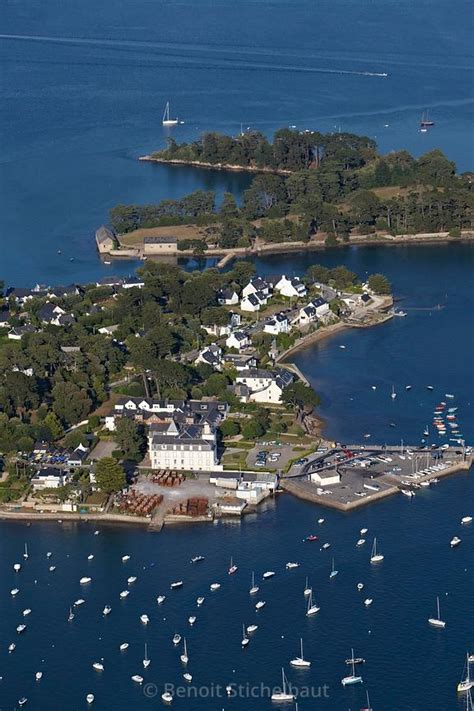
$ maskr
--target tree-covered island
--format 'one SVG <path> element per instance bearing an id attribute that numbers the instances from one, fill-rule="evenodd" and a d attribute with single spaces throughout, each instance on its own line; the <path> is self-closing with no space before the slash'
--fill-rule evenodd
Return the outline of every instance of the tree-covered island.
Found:
<path id="1" fill-rule="evenodd" d="M 170 163 L 177 162 L 200 166 L 249 169 L 257 171 L 239 207 L 232 195 L 226 194 L 218 207 L 213 192 L 198 191 L 179 200 L 166 200 L 154 205 L 118 205 L 110 211 L 110 222 L 116 233 L 123 236 L 123 245 L 138 244 L 133 238 L 136 230 L 163 227 L 173 234 L 173 228 L 180 225 L 195 226 L 187 239 L 178 229 L 178 249 L 193 249 L 199 254 L 209 248 L 247 248 L 256 244 L 292 242 L 304 243 L 319 237 L 331 245 L 357 235 L 398 235 L 447 232 L 454 238 L 473 227 L 473 208 L 472 173 L 457 175 L 455 164 L 447 159 L 440 150 L 433 150 L 416 159 L 404 150 L 380 156 L 374 141 L 366 137 L 345 133 L 324 134 L 318 132 L 283 129 L 276 132 L 271 143 L 262 133 L 250 131 L 234 137 L 207 132 L 197 142 L 181 144 L 170 138 L 167 149 L 151 154 L 147 159 Z"/>

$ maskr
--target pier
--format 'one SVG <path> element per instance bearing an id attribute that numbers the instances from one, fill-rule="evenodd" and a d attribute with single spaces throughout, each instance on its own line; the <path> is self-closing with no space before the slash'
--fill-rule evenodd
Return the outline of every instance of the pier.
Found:
<path id="1" fill-rule="evenodd" d="M 468 471 L 473 463 L 472 449 L 461 446 L 445 448 L 424 448 L 405 446 L 388 446 L 344 445 L 329 449 L 321 448 L 303 464 L 294 464 L 280 482 L 281 488 L 299 498 L 342 511 L 348 511 L 402 492 L 410 499 L 443 477 L 456 473 Z"/>

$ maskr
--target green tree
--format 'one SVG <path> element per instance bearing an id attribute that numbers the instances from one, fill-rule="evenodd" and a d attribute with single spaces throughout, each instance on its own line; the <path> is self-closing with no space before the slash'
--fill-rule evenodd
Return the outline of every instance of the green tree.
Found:
<path id="1" fill-rule="evenodd" d="M 92 406 L 92 402 L 86 390 L 78 386 L 72 382 L 64 382 L 60 381 L 52 388 L 53 405 L 53 409 L 57 416 L 67 425 L 75 424 L 85 418 L 89 413 Z"/>
<path id="2" fill-rule="evenodd" d="M 115 440 L 124 454 L 126 458 L 136 461 L 140 461 L 143 457 L 146 446 L 146 439 L 143 426 L 129 418 L 125 417 L 120 419 L 116 423 L 115 436 Z"/>
<path id="3" fill-rule="evenodd" d="M 44 419 L 44 425 L 48 427 L 54 440 L 58 439 L 62 436 L 64 431 L 60 420 L 57 414 L 53 411 L 49 411 Z"/>
<path id="4" fill-rule="evenodd" d="M 298 380 L 294 382 L 283 390 L 282 397 L 282 401 L 286 404 L 294 408 L 298 411 L 304 408 L 311 409 L 320 404 L 320 398 L 313 388 L 304 384 L 303 382 Z"/>
<path id="5" fill-rule="evenodd" d="M 232 437 L 238 435 L 240 432 L 240 427 L 239 423 L 235 420 L 227 419 L 220 425 L 220 430 L 223 437 Z"/>
<path id="6" fill-rule="evenodd" d="M 245 422 L 242 427 L 242 434 L 245 440 L 254 440 L 261 436 L 265 433 L 265 429 L 261 423 L 257 420 L 253 419 Z"/>
<path id="7" fill-rule="evenodd" d="M 384 275 L 380 274 L 374 274 L 369 276 L 368 283 L 369 289 L 378 295 L 386 295 L 391 293 L 391 285 L 388 279 Z"/>
<path id="8" fill-rule="evenodd" d="M 119 491 L 127 484 L 123 467 L 112 457 L 107 457 L 99 460 L 97 463 L 95 471 L 95 478 L 96 484 L 99 490 L 108 495 Z"/>

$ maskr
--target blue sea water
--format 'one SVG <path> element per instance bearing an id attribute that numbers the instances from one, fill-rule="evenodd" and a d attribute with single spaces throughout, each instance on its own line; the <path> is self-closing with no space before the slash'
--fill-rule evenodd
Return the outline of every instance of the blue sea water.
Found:
<path id="1" fill-rule="evenodd" d="M 452 711 L 465 707 L 454 688 L 462 674 L 465 650 L 474 651 L 474 617 L 472 613 L 474 527 L 459 527 L 460 517 L 474 512 L 473 472 L 446 479 L 411 500 L 399 496 L 347 515 L 321 509 L 284 495 L 241 523 L 164 529 L 159 535 L 131 528 L 102 528 L 98 537 L 90 525 L 0 523 L 0 708 L 10 711 L 24 695 L 30 709 L 85 709 L 88 691 L 97 696 L 93 708 L 110 710 L 161 708 L 160 696 L 149 698 L 129 678 L 138 672 L 161 693 L 166 682 L 182 684 L 179 654 L 170 641 L 176 630 L 188 637 L 191 673 L 198 688 L 230 683 L 277 686 L 282 665 L 297 686 L 330 686 L 328 699 L 300 700 L 299 710 L 355 711 L 364 705 L 367 687 L 374 711 Z M 416 155 L 439 145 L 463 170 L 472 169 L 472 5 L 468 2 L 313 0 L 234 2 L 110 2 L 73 4 L 53 0 L 33 6 L 23 0 L 9 0 L 2 5 L 0 59 L 2 63 L 0 277 L 17 284 L 82 281 L 134 268 L 130 261 L 107 268 L 97 258 L 92 234 L 115 202 L 149 202 L 203 188 L 242 193 L 249 176 L 138 164 L 137 156 L 165 143 L 160 118 L 166 99 L 185 122 L 172 135 L 190 141 L 204 130 L 236 131 L 248 125 L 270 133 L 281 125 L 361 132 L 376 137 L 383 151 L 406 147 Z M 310 263 L 345 264 L 361 275 L 378 271 L 389 275 L 406 316 L 374 329 L 345 332 L 299 353 L 295 360 L 322 396 L 322 410 L 330 437 L 350 442 L 370 433 L 373 441 L 417 442 L 435 404 L 447 391 L 455 394 L 466 439 L 474 440 L 472 246 L 454 245 L 443 248 L 350 249 L 257 260 L 258 271 L 302 273 Z M 269 699 L 241 698 L 176 699 L 172 707 L 187 711 L 273 708 Z M 351 647 L 368 661 L 361 669 L 364 686 L 344 689 L 340 683 Z M 259 578 L 265 569 L 278 571 L 274 579 L 260 585 L 267 607 L 257 615 L 248 594 L 252 569 Z M 361 526 L 377 537 L 385 559 L 380 567 L 369 566 L 369 549 L 355 549 Z M 287 662 L 297 654 L 300 635 L 313 668 L 305 673 L 290 671 Z M 308 574 L 321 613 L 308 621 L 302 591 Z M 440 594 L 445 631 L 431 630 L 426 618 L 435 612 L 435 597 Z M 428 107 L 437 127 L 423 136 L 416 130 L 420 114 Z M 260 625 L 247 651 L 240 649 L 241 624 Z M 333 546 L 327 553 L 301 539 L 313 531 Z M 200 593 L 207 597 L 192 630 L 186 622 Z M 66 622 L 70 604 L 80 596 L 87 600 L 71 623 Z M 31 555 L 19 574 L 12 572 L 26 541 Z M 129 575 L 139 577 L 126 601 L 118 599 Z M 33 609 L 22 636 L 15 632 L 26 607 Z M 141 664 L 145 640 L 153 663 L 145 673 Z M 240 568 L 232 579 L 226 575 L 231 554 Z M 207 556 L 202 565 L 190 566 L 189 559 L 197 553 Z M 184 589 L 171 593 L 168 584 L 182 577 Z M 80 576 L 92 575 L 90 590 L 78 585 Z M 451 551 L 448 540 L 457 533 L 463 544 Z M 103 656 L 105 671 L 98 675 L 91 666 Z M 52 550 L 56 571 L 49 573 L 46 552 Z M 332 555 L 340 574 L 329 583 Z M 302 563 L 296 571 L 283 570 L 289 559 Z M 138 617 L 146 611 L 152 621 L 145 630 Z M 159 593 L 168 595 L 161 610 L 154 600 Z M 129 640 L 130 649 L 121 656 L 117 645 Z M 208 592 L 213 581 L 223 583 L 219 593 Z M 361 603 L 367 595 L 375 600 L 368 610 Z M 101 616 L 106 603 L 113 607 L 110 617 Z M 18 644 L 13 655 L 6 651 L 11 640 Z M 359 580 L 367 586 L 360 595 L 355 589 Z M 33 679 L 39 669 L 45 673 L 40 683 Z M 316 522 L 321 515 L 327 520 L 320 530 Z M 385 79 L 365 73 L 389 73 Z M 398 399 L 389 399 L 394 384 Z"/>
<path id="2" fill-rule="evenodd" d="M 474 478 L 464 474 L 446 480 L 409 500 L 401 496 L 347 515 L 319 508 L 284 495 L 241 523 L 166 528 L 158 535 L 131 528 L 100 528 L 101 534 L 95 537 L 93 524 L 32 524 L 0 523 L 0 553 L 3 571 L 0 580 L 0 708 L 11 711 L 22 696 L 28 697 L 27 709 L 86 709 L 86 693 L 95 693 L 94 710 L 156 709 L 162 706 L 160 696 L 167 683 L 183 688 L 181 652 L 171 641 L 175 631 L 186 636 L 193 684 L 201 698 L 175 698 L 173 708 L 189 711 L 260 710 L 275 708 L 260 687 L 277 687 L 282 666 L 301 694 L 300 711 L 354 711 L 363 707 L 367 688 L 374 711 L 448 711 L 465 708 L 462 696 L 456 694 L 456 684 L 461 677 L 466 650 L 473 650 L 472 594 L 474 559 L 474 526 L 459 526 L 460 518 L 473 510 Z M 350 669 L 344 664 L 352 649 L 367 661 L 360 669 L 364 685 L 344 688 L 339 681 Z M 289 660 L 298 655 L 300 636 L 304 641 L 305 656 L 313 663 L 307 672 L 289 669 Z M 307 575 L 321 612 L 308 619 L 303 591 Z M 228 699 L 215 687 L 231 683 L 250 686 L 240 697 Z M 436 612 L 436 595 L 441 597 L 441 613 L 447 624 L 444 630 L 432 629 L 426 620 Z M 242 623 L 259 625 L 247 650 L 240 649 Z M 369 558 L 373 534 L 386 559 L 378 566 L 370 565 Z M 327 698 L 304 699 L 307 688 L 317 689 L 327 684 Z M 130 575 L 138 576 L 127 600 L 118 599 Z M 80 596 L 86 601 L 68 623 L 69 606 Z M 355 547 L 361 527 L 369 528 L 366 547 Z M 254 599 L 249 596 L 252 570 L 261 589 Z M 226 573 L 231 555 L 240 569 L 232 578 Z M 152 663 L 145 672 L 142 667 L 145 641 Z M 313 531 L 321 537 L 318 543 L 303 543 L 303 538 Z M 457 532 L 463 543 L 452 551 L 448 541 Z M 137 672 L 146 679 L 142 689 L 130 680 Z M 190 565 L 190 558 L 198 553 L 206 557 L 203 563 Z M 286 561 L 299 561 L 301 568 L 285 571 Z M 170 591 L 170 582 L 183 579 L 183 589 Z M 104 672 L 96 673 L 91 664 L 103 659 Z M 273 580 L 260 580 L 265 570 L 277 572 Z M 330 582 L 331 558 L 340 574 Z M 14 629 L 23 620 L 28 628 L 19 636 Z M 89 586 L 78 585 L 84 574 L 93 578 Z M 266 600 L 264 610 L 255 613 L 256 600 Z M 30 559 L 22 561 L 23 543 L 27 542 Z M 145 612 L 151 617 L 147 628 L 138 619 Z M 221 582 L 221 590 L 211 594 L 209 584 Z M 186 620 L 193 613 L 198 619 L 192 629 Z M 108 618 L 101 615 L 105 604 L 113 608 Z M 23 562 L 21 573 L 13 573 L 13 563 Z M 155 602 L 159 593 L 168 596 L 162 606 Z M 206 596 L 202 608 L 195 607 L 198 595 Z M 131 646 L 122 654 L 118 648 L 126 640 Z M 33 612 L 24 620 L 21 611 L 29 606 Z M 36 671 L 45 672 L 40 683 L 33 679 Z M 364 608 L 363 599 L 373 597 L 372 607 Z M 7 645 L 15 640 L 16 650 L 8 655 Z M 321 542 L 331 542 L 330 550 L 320 551 Z M 9 594 L 12 587 L 21 589 L 15 598 Z M 358 581 L 366 584 L 362 593 L 356 590 Z M 123 554 L 132 556 L 127 563 L 120 562 Z M 316 524 L 320 515 L 326 519 L 323 525 Z"/>
<path id="3" fill-rule="evenodd" d="M 107 220 L 108 209 L 119 202 L 145 203 L 182 195 L 199 187 L 240 192 L 248 183 L 248 176 L 196 171 L 137 163 L 137 156 L 164 145 L 166 136 L 160 120 L 166 100 L 185 123 L 172 130 L 177 140 L 193 140 L 206 130 L 239 131 L 241 124 L 270 133 L 280 126 L 361 132 L 377 139 L 382 151 L 405 148 L 417 155 L 438 146 L 464 170 L 473 169 L 473 124 L 472 39 L 474 19 L 470 0 L 384 0 L 357 2 L 353 0 L 208 0 L 164 1 L 134 0 L 73 3 L 55 0 L 33 5 L 25 0 L 9 0 L 1 4 L 0 59 L 2 66 L 0 133 L 2 137 L 0 203 L 1 274 L 10 284 L 29 285 L 37 282 L 84 281 L 111 273 L 97 258 L 93 234 L 96 227 Z M 425 135 L 418 131 L 420 115 L 427 109 L 437 125 Z M 135 265 L 127 261 L 112 268 L 127 274 Z"/>
<path id="4" fill-rule="evenodd" d="M 326 433 L 340 442 L 362 442 L 364 435 L 369 434 L 368 442 L 399 444 L 401 440 L 413 444 L 419 443 L 426 425 L 430 426 L 430 442 L 440 442 L 431 424 L 434 408 L 441 400 L 459 408 L 457 413 L 462 433 L 470 444 L 474 443 L 474 336 L 472 326 L 474 299 L 472 276 L 474 264 L 474 248 L 467 244 L 450 244 L 445 246 L 373 247 L 360 249 L 356 247 L 292 255 L 290 260 L 275 254 L 255 261 L 260 274 L 282 273 L 291 269 L 291 275 L 302 275 L 312 263 L 322 263 L 330 268 L 343 263 L 363 279 L 373 273 L 384 273 L 391 281 L 397 309 L 405 311 L 408 316 L 393 319 L 378 327 L 343 331 L 298 352 L 291 358 L 305 374 L 322 398 L 320 411 L 327 424 Z M 394 401 L 391 397 L 392 385 L 398 395 Z M 445 393 L 455 395 L 454 399 L 447 399 Z M 406 392 L 405 385 L 413 385 L 412 389 Z M 427 389 L 427 384 L 435 388 L 431 391 Z"/>

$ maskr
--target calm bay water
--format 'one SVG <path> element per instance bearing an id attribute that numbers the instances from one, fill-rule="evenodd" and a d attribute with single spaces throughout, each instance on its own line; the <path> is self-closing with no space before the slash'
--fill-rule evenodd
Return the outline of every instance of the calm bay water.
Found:
<path id="1" fill-rule="evenodd" d="M 348 515 L 324 511 L 284 495 L 241 524 L 170 528 L 157 535 L 128 528 L 103 528 L 97 538 L 89 525 L 0 523 L 0 708 L 10 710 L 26 695 L 29 709 L 84 709 L 86 692 L 96 694 L 95 709 L 160 709 L 160 698 L 147 698 L 129 677 L 140 672 L 161 691 L 165 682 L 182 683 L 179 653 L 170 642 L 175 630 L 188 636 L 191 672 L 197 686 L 230 682 L 278 685 L 281 667 L 297 654 L 301 635 L 312 671 L 287 674 L 296 685 L 329 685 L 329 699 L 300 702 L 300 710 L 354 711 L 363 706 L 367 687 L 375 711 L 445 711 L 464 707 L 455 692 L 466 650 L 474 651 L 473 597 L 474 527 L 460 529 L 459 518 L 474 511 L 473 473 L 450 478 L 409 500 L 402 496 Z M 172 133 L 179 140 L 192 140 L 204 130 L 238 131 L 241 123 L 270 133 L 281 125 L 360 132 L 376 137 L 383 152 L 404 147 L 416 154 L 440 146 L 463 170 L 472 169 L 472 5 L 466 0 L 451 3 L 336 0 L 283 2 L 111 2 L 70 4 L 52 0 L 33 8 L 23 0 L 3 2 L 0 59 L 6 70 L 2 79 L 0 277 L 13 284 L 84 281 L 110 273 L 129 273 L 135 264 L 126 261 L 107 268 L 97 258 L 92 234 L 116 202 L 147 203 L 202 188 L 242 193 L 249 176 L 139 164 L 136 157 L 164 144 L 161 115 L 166 99 L 186 122 Z M 474 441 L 472 246 L 452 245 L 442 248 L 351 249 L 258 260 L 261 273 L 303 273 L 310 263 L 345 264 L 359 274 L 385 272 L 407 316 L 374 329 L 345 332 L 299 353 L 295 360 L 321 394 L 328 435 L 350 442 L 370 433 L 374 442 L 418 441 L 434 405 L 447 391 L 455 394 L 466 439 Z M 268 699 L 177 699 L 173 706 L 187 711 L 272 708 Z M 351 647 L 368 661 L 362 669 L 365 687 L 341 688 Z M 376 569 L 368 563 L 369 551 L 354 547 L 362 526 L 377 536 L 386 561 Z M 248 594 L 252 569 L 259 576 L 267 568 L 278 571 L 274 579 L 260 585 L 267 607 L 257 615 Z M 302 541 L 322 514 L 327 521 L 318 533 L 333 546 L 328 553 Z M 322 612 L 308 621 L 302 591 L 308 574 Z M 438 593 L 447 627 L 441 633 L 427 626 Z M 246 652 L 240 649 L 241 624 L 256 622 L 260 627 Z M 424 136 L 417 131 L 419 116 L 428 107 L 437 125 Z M 207 595 L 194 629 L 186 624 L 199 594 Z M 87 600 L 71 623 L 66 622 L 70 604 L 81 595 Z M 139 577 L 127 601 L 118 600 L 129 574 Z M 22 636 L 14 632 L 26 607 L 33 609 Z M 25 541 L 31 554 L 18 575 L 12 563 L 20 561 Z M 145 640 L 153 663 L 145 673 L 141 664 Z M 226 575 L 231 554 L 240 567 L 235 578 Z M 331 584 L 328 579 L 332 554 L 340 573 Z M 89 573 L 94 578 L 89 590 L 79 586 L 79 578 Z M 202 565 L 190 566 L 189 559 L 197 553 L 207 556 Z M 168 584 L 182 577 L 184 589 L 171 593 Z M 464 540 L 454 552 L 448 544 L 455 533 Z M 91 666 L 103 656 L 105 671 L 98 675 Z M 52 550 L 56 572 L 49 573 L 46 552 Z M 302 563 L 297 571 L 284 571 L 288 559 Z M 145 611 L 152 621 L 145 630 L 138 618 Z M 154 600 L 161 592 L 168 596 L 161 610 Z M 121 656 L 117 645 L 128 640 L 131 648 Z M 213 581 L 223 583 L 219 593 L 208 592 Z M 370 610 L 361 603 L 366 595 L 375 598 Z M 101 614 L 107 602 L 114 608 L 107 619 Z M 13 655 L 6 651 L 11 640 L 18 644 Z M 37 684 L 33 674 L 41 669 L 45 677 Z M 359 580 L 367 586 L 361 595 L 355 589 Z M 120 563 L 125 552 L 133 556 L 127 564 Z M 392 384 L 399 396 L 390 402 Z"/>
<path id="2" fill-rule="evenodd" d="M 1 276 L 16 284 L 94 279 L 114 271 L 128 274 L 134 265 L 129 262 L 107 267 L 98 260 L 92 233 L 106 219 L 109 208 L 120 201 L 144 203 L 181 195 L 199 187 L 240 192 L 248 183 L 247 177 L 139 164 L 136 157 L 165 144 L 161 116 L 166 100 L 185 122 L 172 131 L 177 140 L 193 140 L 206 130 L 239 131 L 241 123 L 271 134 L 277 127 L 294 124 L 301 128 L 354 131 L 376 137 L 382 151 L 405 148 L 417 154 L 439 146 L 464 170 L 473 168 L 472 4 L 467 0 L 446 3 L 427 0 L 329 1 L 211 0 L 176 2 L 89 0 L 76 4 L 53 0 L 34 6 L 24 0 L 3 2 L 0 57 L 2 69 L 0 132 L 2 136 L 0 211 Z M 420 135 L 418 121 L 426 108 L 436 122 L 435 130 Z"/>
<path id="3" fill-rule="evenodd" d="M 470 444 L 474 443 L 474 381 L 472 365 L 474 361 L 474 337 L 472 327 L 472 315 L 474 307 L 474 291 L 472 287 L 474 252 L 472 245 L 459 245 L 350 249 L 293 255 L 290 260 L 277 255 L 256 261 L 257 270 L 262 274 L 281 273 L 291 268 L 291 274 L 303 274 L 312 263 L 321 263 L 331 267 L 343 263 L 362 278 L 372 273 L 383 273 L 391 280 L 397 307 L 407 313 L 406 318 L 395 318 L 379 327 L 344 331 L 298 352 L 292 359 L 302 370 L 322 397 L 321 415 L 326 419 L 328 435 L 341 442 L 362 442 L 365 434 L 371 434 L 369 441 L 393 443 L 419 443 L 426 425 L 431 425 L 433 409 L 448 393 L 456 396 L 449 404 L 457 407 L 461 430 Z M 392 384 L 397 394 L 395 401 L 391 399 Z M 435 386 L 432 392 L 426 389 L 427 384 Z M 406 392 L 405 385 L 413 385 L 412 390 Z M 438 441 L 434 434 L 430 441 Z"/>
<path id="4" fill-rule="evenodd" d="M 461 474 L 421 493 L 412 501 L 399 497 L 348 515 L 327 511 L 285 496 L 240 524 L 199 525 L 189 528 L 167 528 L 159 535 L 126 528 L 101 529 L 101 536 L 93 536 L 93 525 L 25 524 L 0 523 L 1 576 L 0 655 L 2 709 L 10 710 L 23 695 L 29 699 L 28 709 L 86 709 L 85 694 L 92 692 L 96 697 L 93 709 L 160 709 L 161 699 L 147 697 L 129 678 L 139 672 L 162 693 L 165 683 L 182 684 L 181 649 L 173 648 L 172 637 L 176 631 L 187 636 L 190 672 L 197 687 L 221 684 L 278 685 L 282 664 L 296 687 L 329 685 L 328 699 L 300 701 L 300 711 L 360 709 L 368 688 L 375 711 L 445 711 L 464 708 L 454 689 L 461 675 L 465 651 L 473 648 L 472 584 L 474 528 L 458 526 L 474 499 L 474 478 Z M 205 698 L 189 700 L 176 698 L 173 707 L 187 711 L 247 709 L 262 711 L 274 707 L 268 699 Z M 349 669 L 343 664 L 351 649 L 367 659 L 361 670 L 365 685 L 344 689 L 339 682 Z M 375 533 L 386 560 L 377 568 L 369 564 L 369 541 L 362 550 L 355 547 L 360 527 L 369 527 L 368 541 Z M 315 618 L 306 619 L 303 589 L 308 574 L 320 612 Z M 290 670 L 287 662 L 297 655 L 300 635 L 304 639 L 305 656 L 313 662 L 309 672 Z M 426 621 L 435 610 L 437 593 L 441 598 L 442 617 L 448 622 L 445 631 L 433 630 Z M 246 651 L 240 648 L 241 623 L 260 625 Z M 323 552 L 318 545 L 301 542 L 313 530 L 333 547 Z M 69 605 L 80 596 L 87 600 L 71 623 L 67 621 Z M 28 542 L 30 557 L 18 575 L 12 571 L 13 563 L 21 560 L 24 542 Z M 31 607 L 27 630 L 20 636 L 15 633 L 25 607 Z M 127 600 L 118 600 L 130 574 L 138 577 Z M 248 595 L 253 569 L 261 589 L 255 600 Z M 144 673 L 141 663 L 146 640 L 152 664 Z M 458 532 L 464 540 L 459 548 L 450 550 L 449 539 Z M 231 579 L 227 571 L 231 554 L 240 569 Z M 284 567 L 288 560 L 301 562 L 301 568 L 287 572 Z M 204 562 L 193 566 L 188 561 L 197 553 L 207 556 Z M 332 555 L 340 574 L 329 582 Z M 105 671 L 96 673 L 91 665 L 103 657 Z M 183 579 L 182 590 L 169 591 L 171 581 Z M 253 608 L 257 598 L 268 602 L 259 614 Z M 262 572 L 276 570 L 273 580 L 261 581 Z M 90 586 L 79 586 L 82 574 L 93 577 Z M 217 581 L 223 585 L 217 593 L 209 593 L 209 584 Z M 151 622 L 145 629 L 138 617 L 147 612 Z M 112 605 L 112 613 L 104 619 L 101 611 L 106 603 Z M 163 592 L 168 597 L 160 608 L 154 598 Z M 194 603 L 198 594 L 207 597 L 201 609 Z M 190 613 L 198 616 L 193 629 L 186 623 Z M 375 600 L 368 610 L 362 603 L 367 595 Z M 6 648 L 13 639 L 18 646 L 10 656 Z M 128 640 L 130 649 L 120 654 L 118 646 Z M 8 593 L 15 585 L 21 590 L 14 599 Z M 43 670 L 43 680 L 35 682 L 34 673 Z M 360 580 L 366 584 L 361 594 L 355 588 Z M 327 519 L 321 527 L 315 522 L 321 514 Z M 124 553 L 132 556 L 127 564 L 120 562 Z M 49 563 L 57 564 L 56 572 L 48 572 Z M 54 552 L 49 562 L 46 551 Z"/>

